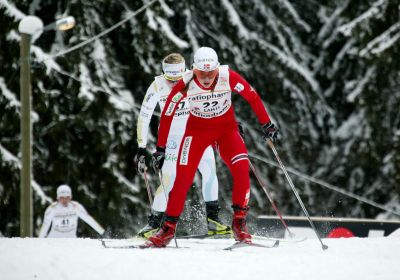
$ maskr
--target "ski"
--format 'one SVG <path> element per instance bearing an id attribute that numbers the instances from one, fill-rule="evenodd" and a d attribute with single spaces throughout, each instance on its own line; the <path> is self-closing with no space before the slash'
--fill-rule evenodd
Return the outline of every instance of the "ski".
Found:
<path id="1" fill-rule="evenodd" d="M 233 237 L 232 233 L 228 233 L 226 234 L 216 234 L 212 235 L 204 234 L 190 235 L 178 236 L 175 238 L 180 239 L 206 239 L 211 238 L 209 239 L 227 238 L 231 238 Z"/>
<path id="2" fill-rule="evenodd" d="M 104 248 L 109 249 L 157 249 L 161 248 L 176 249 L 189 248 L 187 247 L 174 247 L 170 246 L 166 247 L 155 247 L 150 245 L 146 243 L 140 244 L 124 244 L 120 245 L 114 244 L 109 244 L 113 242 L 111 241 L 100 240 Z"/>
<path id="3" fill-rule="evenodd" d="M 110 245 L 106 244 L 102 246 L 107 249 L 143 249 L 145 248 L 141 248 L 140 245 Z"/>
<path id="4" fill-rule="evenodd" d="M 112 241 L 108 241 L 108 242 L 104 240 L 101 240 L 101 242 L 104 248 L 111 249 L 143 249 L 143 245 L 145 244 L 125 244 L 121 245 L 111 244 L 109 244 L 113 242 Z"/>
<path id="5" fill-rule="evenodd" d="M 225 248 L 222 250 L 227 250 L 231 251 L 238 248 L 248 247 L 252 247 L 269 248 L 273 248 L 279 246 L 279 242 L 278 240 L 271 244 L 269 245 L 257 243 L 250 242 L 252 243 L 241 242 L 237 242 L 232 245 Z"/>
<path id="6" fill-rule="evenodd" d="M 213 235 L 203 234 L 200 234 L 196 235 L 190 235 L 178 236 L 175 238 L 180 239 L 209 239 L 228 238 L 233 238 L 233 234 L 217 234 Z M 268 237 L 264 236 L 252 235 L 252 238 L 256 240 L 277 241 L 288 243 L 296 243 L 305 241 L 308 238 L 282 238 Z"/>
<path id="7" fill-rule="evenodd" d="M 306 237 L 298 238 L 282 238 L 268 237 L 264 236 L 252 235 L 253 239 L 264 240 L 271 241 L 275 241 L 291 243 L 297 243 L 302 242 L 308 239 Z"/>
<path id="8" fill-rule="evenodd" d="M 111 240 L 100 240 L 103 247 L 107 249 L 160 249 L 157 247 L 152 246 L 147 243 L 139 244 L 111 244 L 114 242 Z M 246 247 L 251 247 L 272 248 L 277 247 L 279 244 L 279 240 L 274 240 L 272 244 L 266 245 L 268 244 L 253 243 L 237 242 L 230 246 L 223 249 L 224 250 L 232 250 L 237 248 Z M 188 248 L 190 247 L 173 247 L 167 246 L 169 247 L 163 247 L 161 248 L 173 249 L 177 249 Z"/>

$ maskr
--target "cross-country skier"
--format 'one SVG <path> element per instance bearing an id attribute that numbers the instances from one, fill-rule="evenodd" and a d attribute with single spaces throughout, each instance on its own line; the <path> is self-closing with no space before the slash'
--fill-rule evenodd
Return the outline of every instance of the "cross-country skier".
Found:
<path id="1" fill-rule="evenodd" d="M 191 185 L 202 154 L 207 147 L 214 144 L 218 147 L 221 156 L 231 172 L 233 179 L 232 201 L 233 215 L 232 227 L 235 240 L 242 242 L 251 243 L 251 238 L 246 225 L 246 218 L 249 208 L 248 204 L 250 195 L 249 164 L 246 146 L 239 134 L 238 127 L 235 117 L 231 99 L 232 92 L 238 93 L 248 102 L 256 115 L 263 131 L 263 137 L 275 140 L 279 130 L 271 121 L 266 109 L 257 93 L 245 79 L 226 65 L 220 66 L 216 52 L 212 48 L 202 47 L 196 51 L 194 57 L 193 70 L 186 73 L 183 78 L 173 88 L 166 102 L 161 118 L 158 135 L 157 150 L 153 155 L 153 165 L 162 168 L 166 153 L 167 139 L 175 112 L 179 109 L 181 100 L 185 98 L 189 102 L 190 113 L 185 132 L 180 148 L 175 182 L 169 196 L 165 220 L 160 230 L 146 241 L 146 247 L 165 247 L 174 236 L 178 220 L 184 206 L 187 192 Z"/>
<path id="2" fill-rule="evenodd" d="M 145 163 L 147 139 L 150 122 L 157 103 L 162 111 L 168 96 L 174 84 L 181 79 L 186 70 L 185 61 L 182 55 L 175 53 L 171 53 L 163 59 L 162 63 L 163 75 L 156 76 L 154 80 L 148 89 L 144 98 L 138 120 L 137 127 L 137 139 L 139 148 L 135 160 L 139 173 L 143 173 L 145 168 Z M 159 230 L 166 207 L 167 202 L 166 198 L 173 185 L 176 175 L 176 167 L 179 148 L 185 129 L 189 113 L 188 100 L 182 99 L 177 105 L 177 109 L 174 113 L 170 131 L 165 148 L 165 162 L 162 168 L 163 182 L 166 189 L 166 194 L 161 186 L 157 189 L 152 206 L 151 212 L 148 218 L 148 223 L 144 228 L 139 231 L 138 236 L 147 238 Z M 210 146 L 205 148 L 204 153 L 200 161 L 198 168 L 202 176 L 202 192 L 206 207 L 208 231 L 209 235 L 232 233 L 230 227 L 223 224 L 218 215 L 220 209 L 218 201 L 218 183 L 216 172 L 215 159 L 213 150 Z"/>
<path id="3" fill-rule="evenodd" d="M 103 235 L 105 231 L 87 212 L 81 204 L 75 201 L 71 201 L 72 197 L 71 188 L 67 185 L 62 185 L 57 188 L 57 201 L 53 203 L 46 209 L 42 226 L 38 237 L 63 238 L 76 238 L 76 235 L 78 223 L 78 218 L 80 218 L 93 228 L 99 235 Z M 50 226 L 52 228 L 48 234 Z"/>

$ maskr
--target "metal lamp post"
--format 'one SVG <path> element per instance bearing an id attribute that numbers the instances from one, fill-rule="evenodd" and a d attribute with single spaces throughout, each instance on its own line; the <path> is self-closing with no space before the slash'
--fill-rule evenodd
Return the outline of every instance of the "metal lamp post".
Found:
<path id="1" fill-rule="evenodd" d="M 32 176 L 32 141 L 31 104 L 30 53 L 31 40 L 33 36 L 40 36 L 41 32 L 51 29 L 66 30 L 71 28 L 75 25 L 75 21 L 73 17 L 63 18 L 50 25 L 44 28 L 42 20 L 35 16 L 27 16 L 20 21 L 18 29 L 21 34 L 20 47 L 20 57 L 21 61 L 20 74 L 20 88 L 21 110 L 21 117 L 20 121 L 21 131 L 21 170 L 20 193 L 20 237 L 31 237 L 33 234 L 33 215 L 32 192 L 31 184 Z"/>

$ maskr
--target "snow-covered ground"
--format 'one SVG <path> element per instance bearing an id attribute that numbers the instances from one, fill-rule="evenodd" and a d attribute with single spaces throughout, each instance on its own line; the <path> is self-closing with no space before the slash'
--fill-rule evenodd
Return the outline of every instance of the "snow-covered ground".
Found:
<path id="1" fill-rule="evenodd" d="M 98 239 L 72 239 L 0 238 L 0 280 L 45 279 L 53 280 L 70 279 L 122 280 L 169 279 L 177 280 L 232 279 L 250 280 L 255 279 L 288 280 L 292 279 L 311 280 L 336 280 L 340 279 L 363 280 L 388 280 L 399 279 L 400 271 L 400 236 L 394 237 L 331 239 L 322 240 L 329 246 L 329 250 L 323 251 L 317 239 L 311 239 L 298 243 L 282 243 L 276 248 L 242 248 L 235 251 L 224 251 L 223 248 L 233 243 L 233 240 L 178 240 L 179 245 L 186 248 L 148 249 L 104 249 Z M 141 241 L 132 241 L 138 244 Z"/>

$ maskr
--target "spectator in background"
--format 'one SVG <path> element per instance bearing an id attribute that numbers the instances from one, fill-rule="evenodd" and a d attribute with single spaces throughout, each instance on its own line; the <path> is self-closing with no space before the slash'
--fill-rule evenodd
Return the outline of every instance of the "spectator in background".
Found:
<path id="1" fill-rule="evenodd" d="M 38 237 L 63 238 L 76 238 L 76 235 L 78 223 L 78 218 L 80 218 L 93 228 L 98 234 L 103 235 L 105 231 L 96 221 L 93 217 L 89 215 L 85 209 L 80 203 L 71 200 L 72 196 L 71 188 L 67 185 L 60 185 L 57 189 L 57 201 L 53 203 L 46 209 L 42 226 Z M 50 228 L 50 232 L 48 232 Z"/>

